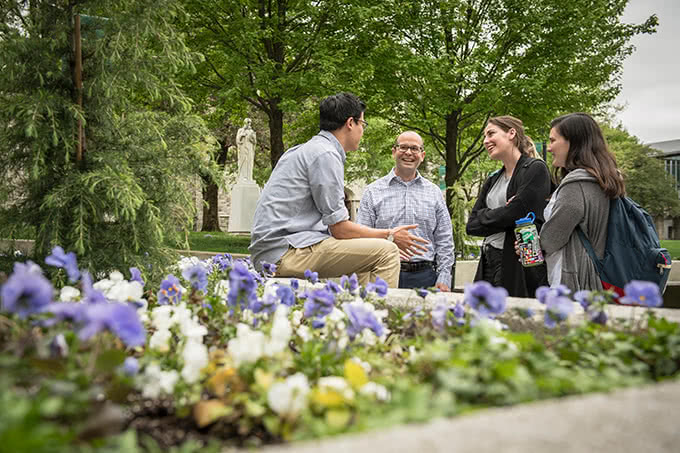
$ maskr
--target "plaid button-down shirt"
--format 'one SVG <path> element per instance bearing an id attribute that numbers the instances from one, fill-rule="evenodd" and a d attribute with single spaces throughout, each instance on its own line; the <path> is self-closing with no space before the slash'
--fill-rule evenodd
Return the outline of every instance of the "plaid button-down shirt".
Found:
<path id="1" fill-rule="evenodd" d="M 421 176 L 419 172 L 413 180 L 406 182 L 396 175 L 393 168 L 389 174 L 367 186 L 360 203 L 358 217 L 358 223 L 375 228 L 388 229 L 403 225 L 418 224 L 417 228 L 410 232 L 430 241 L 427 252 L 422 255 L 413 257 L 410 261 L 436 261 L 438 276 L 437 282 L 451 286 L 451 269 L 454 262 L 454 251 L 451 220 L 441 190 L 437 186 Z"/>

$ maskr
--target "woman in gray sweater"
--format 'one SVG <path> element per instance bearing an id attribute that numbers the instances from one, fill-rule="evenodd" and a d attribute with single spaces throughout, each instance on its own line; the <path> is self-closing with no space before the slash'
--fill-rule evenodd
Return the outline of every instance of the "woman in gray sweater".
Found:
<path id="1" fill-rule="evenodd" d="M 598 257 L 602 257 L 605 250 L 610 199 L 625 196 L 625 187 L 623 178 L 617 167 L 614 155 L 609 151 L 601 129 L 591 116 L 585 113 L 572 113 L 554 119 L 551 123 L 549 151 L 553 154 L 553 165 L 559 173 L 560 183 L 552 196 L 544 213 L 546 221 L 540 233 L 541 245 L 545 252 L 548 269 L 548 278 L 551 288 L 562 283 L 573 291 L 584 290 L 602 290 L 602 285 L 593 263 L 582 244 L 576 229 L 580 228 L 589 239 Z"/>

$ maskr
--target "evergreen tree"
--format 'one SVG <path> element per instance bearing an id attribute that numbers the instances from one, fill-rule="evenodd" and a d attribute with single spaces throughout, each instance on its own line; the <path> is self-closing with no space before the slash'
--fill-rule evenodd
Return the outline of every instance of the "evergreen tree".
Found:
<path id="1" fill-rule="evenodd" d="M 0 161 L 0 193 L 6 194 L 0 207 L 2 231 L 28 226 L 35 227 L 36 258 L 44 257 L 55 244 L 76 252 L 91 270 L 125 269 L 129 266 L 165 261 L 170 256 L 164 244 L 178 244 L 182 227 L 193 219 L 192 200 L 188 183 L 195 174 L 214 171 L 211 154 L 215 147 L 199 117 L 191 114 L 191 105 L 173 78 L 176 72 L 192 66 L 196 57 L 188 50 L 170 22 L 182 13 L 175 0 L 158 0 L 152 3 L 136 0 L 33 1 L 0 2 L 0 134 L 4 157 Z"/>

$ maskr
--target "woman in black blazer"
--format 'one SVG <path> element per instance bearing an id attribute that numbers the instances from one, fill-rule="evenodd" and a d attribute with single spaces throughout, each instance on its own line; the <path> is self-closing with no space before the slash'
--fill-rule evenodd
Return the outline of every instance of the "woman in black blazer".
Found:
<path id="1" fill-rule="evenodd" d="M 501 169 L 491 174 L 484 184 L 466 225 L 466 230 L 469 235 L 485 237 L 475 280 L 485 280 L 494 285 L 506 288 L 510 296 L 519 297 L 534 297 L 536 288 L 547 283 L 546 269 L 545 264 L 526 268 L 521 265 L 514 249 L 516 220 L 524 217 L 530 212 L 534 212 L 536 218 L 535 222 L 539 230 L 544 221 L 543 212 L 550 194 L 552 185 L 550 174 L 545 162 L 534 157 L 535 151 L 531 142 L 525 134 L 522 120 L 509 116 L 490 118 L 484 131 L 484 145 L 491 159 L 500 160 L 504 165 Z"/>

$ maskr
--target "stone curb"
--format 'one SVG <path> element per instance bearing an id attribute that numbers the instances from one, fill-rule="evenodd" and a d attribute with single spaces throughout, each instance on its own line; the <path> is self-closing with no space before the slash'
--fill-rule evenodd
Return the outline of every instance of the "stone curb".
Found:
<path id="1" fill-rule="evenodd" d="M 677 452 L 680 436 L 677 426 L 677 417 L 680 413 L 680 382 L 675 381 L 639 388 L 633 388 L 543 401 L 509 407 L 487 409 L 450 419 L 439 419 L 423 424 L 402 425 L 383 430 L 269 447 L 260 450 L 266 453 L 310 452 L 339 453 L 343 452 L 398 453 L 414 452 L 507 453 L 548 452 L 554 453 L 601 452 L 609 451 L 623 453 L 651 452 L 662 453 Z"/>

